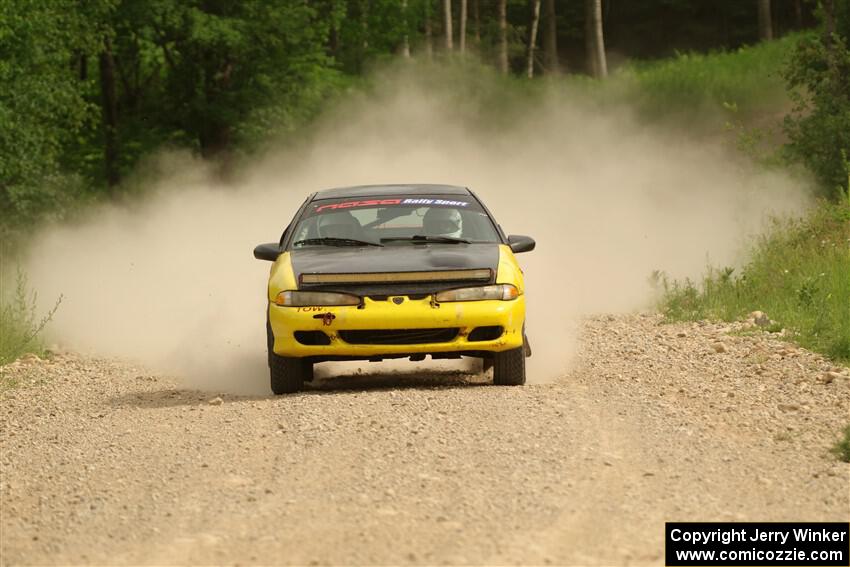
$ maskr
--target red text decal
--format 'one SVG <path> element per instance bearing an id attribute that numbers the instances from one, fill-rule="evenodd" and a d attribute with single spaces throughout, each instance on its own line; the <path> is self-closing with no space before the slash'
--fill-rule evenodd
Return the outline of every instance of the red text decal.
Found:
<path id="1" fill-rule="evenodd" d="M 353 201 L 324 205 L 317 207 L 315 211 L 318 213 L 324 210 L 334 210 L 368 206 L 389 205 L 396 205 L 401 204 L 402 199 L 371 199 L 373 200 Z"/>

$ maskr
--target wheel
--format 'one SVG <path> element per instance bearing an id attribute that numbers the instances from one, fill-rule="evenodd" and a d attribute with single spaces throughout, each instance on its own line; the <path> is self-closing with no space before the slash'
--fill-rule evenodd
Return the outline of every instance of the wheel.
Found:
<path id="1" fill-rule="evenodd" d="M 526 380 L 525 371 L 525 349 L 522 347 L 510 350 L 494 353 L 493 364 L 493 383 L 497 385 L 520 385 L 524 384 Z"/>
<path id="2" fill-rule="evenodd" d="M 525 355 L 527 357 L 532 357 L 532 350 L 527 336 L 525 330 L 525 324 L 523 324 L 523 343 Z"/>
<path id="3" fill-rule="evenodd" d="M 313 365 L 308 359 L 287 357 L 280 356 L 270 351 L 269 357 L 270 367 L 270 383 L 272 392 L 277 395 L 297 392 L 303 388 L 304 382 L 312 380 Z"/>
<path id="4" fill-rule="evenodd" d="M 302 389 L 304 382 L 313 381 L 313 364 L 306 359 L 279 356 L 273 351 L 274 337 L 271 326 L 268 319 L 266 325 L 267 337 L 268 361 L 270 372 L 270 382 L 272 392 L 277 395 L 296 392 Z"/>
<path id="5" fill-rule="evenodd" d="M 272 358 L 274 354 L 273 350 L 274 342 L 274 338 L 271 326 L 267 316 L 266 328 L 267 336 L 267 344 L 268 362 L 268 366 L 271 367 L 272 363 Z"/>

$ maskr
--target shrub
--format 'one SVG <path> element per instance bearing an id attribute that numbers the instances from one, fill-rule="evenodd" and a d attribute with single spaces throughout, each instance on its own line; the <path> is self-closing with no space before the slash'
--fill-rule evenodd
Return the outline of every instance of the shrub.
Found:
<path id="1" fill-rule="evenodd" d="M 28 350 L 40 350 L 41 346 L 39 342 L 40 334 L 53 317 L 62 300 L 61 295 L 51 309 L 40 319 L 37 315 L 37 293 L 29 291 L 26 277 L 22 270 L 18 269 L 13 293 L 0 295 L 0 365 L 10 362 Z"/>
<path id="2" fill-rule="evenodd" d="M 824 13 L 824 32 L 819 35 L 810 35 L 799 42 L 792 54 L 784 73 L 794 106 L 791 114 L 785 118 L 784 129 L 790 140 L 786 147 L 786 155 L 793 160 L 804 163 L 815 175 L 832 198 L 838 198 L 843 191 L 850 191 L 850 91 L 850 50 L 848 46 L 850 31 L 850 0 L 838 3 L 834 13 Z"/>

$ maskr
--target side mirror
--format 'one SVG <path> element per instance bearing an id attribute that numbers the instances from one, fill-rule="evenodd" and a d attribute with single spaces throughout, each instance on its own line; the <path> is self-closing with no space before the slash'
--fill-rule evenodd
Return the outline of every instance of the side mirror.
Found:
<path id="1" fill-rule="evenodd" d="M 272 243 L 267 243 L 261 244 L 255 247 L 253 253 L 255 258 L 261 260 L 276 261 L 281 252 L 279 243 L 276 242 Z"/>
<path id="2" fill-rule="evenodd" d="M 522 235 L 508 235 L 508 242 L 511 249 L 514 253 L 518 253 L 531 251 L 535 249 L 536 243 L 531 237 Z"/>

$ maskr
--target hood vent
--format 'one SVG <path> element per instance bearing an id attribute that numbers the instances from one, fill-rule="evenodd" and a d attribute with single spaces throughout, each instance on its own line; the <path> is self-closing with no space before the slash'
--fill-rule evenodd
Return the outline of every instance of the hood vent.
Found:
<path id="1" fill-rule="evenodd" d="M 476 281 L 487 282 L 491 280 L 492 272 L 489 268 L 478 269 L 427 271 L 384 272 L 364 273 L 305 273 L 300 276 L 301 284 L 358 284 L 420 282 L 469 281 Z"/>

